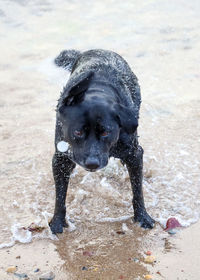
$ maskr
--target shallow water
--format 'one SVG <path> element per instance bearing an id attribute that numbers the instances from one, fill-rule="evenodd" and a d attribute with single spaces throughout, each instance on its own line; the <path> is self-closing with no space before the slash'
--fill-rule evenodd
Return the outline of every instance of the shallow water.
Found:
<path id="1" fill-rule="evenodd" d="M 55 238 L 48 229 L 48 220 L 53 216 L 54 204 L 54 184 L 51 172 L 51 160 L 54 150 L 54 134 L 56 102 L 69 74 L 53 65 L 52 60 L 61 50 L 73 48 L 83 50 L 94 48 L 112 49 L 125 57 L 139 79 L 142 91 L 142 103 L 139 132 L 140 142 L 144 149 L 144 191 L 146 206 L 150 214 L 163 226 L 169 217 L 174 216 L 186 227 L 200 219 L 199 169 L 200 165 L 200 134 L 199 59 L 200 37 L 199 32 L 200 22 L 199 17 L 200 5 L 198 0 L 186 1 L 149 1 L 145 3 L 136 0 L 132 1 L 78 1 L 11 1 L 5 0 L 0 2 L 0 36 L 1 40 L 0 87 L 1 132 L 0 161 L 1 166 L 0 203 L 0 247 L 10 246 L 17 242 L 29 242 L 34 238 Z M 70 226 L 68 231 L 72 231 L 67 239 L 86 244 L 90 244 L 92 239 L 97 247 L 108 242 L 109 238 L 103 236 L 102 230 L 114 231 L 119 227 L 127 225 L 132 231 L 126 241 L 128 245 L 137 227 L 130 222 L 133 212 L 131 202 L 131 188 L 126 170 L 117 160 L 111 159 L 109 164 L 104 170 L 94 173 L 89 173 L 78 167 L 75 171 L 71 180 L 67 200 L 67 213 Z M 32 235 L 21 227 L 28 227 L 32 222 L 47 228 L 41 233 Z"/>

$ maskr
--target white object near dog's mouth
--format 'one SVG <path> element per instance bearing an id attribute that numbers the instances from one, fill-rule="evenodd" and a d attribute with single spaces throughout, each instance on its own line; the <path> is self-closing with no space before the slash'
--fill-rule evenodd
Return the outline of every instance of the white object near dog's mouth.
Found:
<path id="1" fill-rule="evenodd" d="M 57 147 L 58 151 L 62 152 L 66 152 L 69 148 L 69 144 L 68 143 L 64 141 L 61 141 L 57 143 Z"/>

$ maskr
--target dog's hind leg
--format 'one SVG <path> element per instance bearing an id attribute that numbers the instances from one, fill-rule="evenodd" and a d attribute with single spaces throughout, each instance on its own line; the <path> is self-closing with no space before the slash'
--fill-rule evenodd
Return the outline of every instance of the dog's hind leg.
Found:
<path id="1" fill-rule="evenodd" d="M 135 221 L 140 223 L 140 225 L 144 228 L 153 228 L 155 222 L 148 214 L 145 208 L 143 194 L 142 186 L 143 172 L 143 149 L 139 145 L 135 145 L 137 146 L 130 150 L 128 156 L 124 161 L 127 167 L 129 173 L 133 194 L 133 201 L 134 215 L 134 219 Z"/>
<path id="2" fill-rule="evenodd" d="M 70 175 L 73 170 L 75 166 L 75 164 L 65 155 L 63 155 L 59 153 L 55 153 L 53 157 L 52 163 L 53 173 L 55 183 L 56 191 L 56 197 L 54 215 L 49 225 L 51 229 L 52 233 L 62 233 L 63 231 L 63 227 L 66 227 L 67 225 L 65 218 L 66 212 L 65 202 L 66 198 L 67 191 Z"/>

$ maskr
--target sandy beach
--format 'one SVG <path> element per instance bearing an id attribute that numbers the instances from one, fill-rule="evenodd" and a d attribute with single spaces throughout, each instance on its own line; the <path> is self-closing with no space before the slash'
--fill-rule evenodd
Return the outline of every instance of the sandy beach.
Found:
<path id="1" fill-rule="evenodd" d="M 198 0 L 186 1 L 152 0 L 144 3 L 138 0 L 123 2 L 119 0 L 87 1 L 46 1 L 6 0 L 0 2 L 0 36 L 1 40 L 0 65 L 0 141 L 0 279 L 44 279 L 43 274 L 52 273 L 49 278 L 61 280 L 117 279 L 138 280 L 146 279 L 187 280 L 198 280 L 200 273 L 200 240 L 199 236 L 200 224 L 200 194 L 199 189 L 200 143 L 199 50 L 200 46 L 199 21 L 200 4 Z M 89 174 L 80 167 L 76 168 L 71 179 L 66 204 L 69 227 L 59 236 L 53 236 L 47 224 L 53 215 L 55 199 L 55 190 L 51 167 L 51 161 L 54 151 L 55 107 L 61 91 L 69 76 L 66 71 L 55 66 L 53 61 L 62 49 L 77 49 L 82 51 L 95 48 L 110 49 L 122 55 L 128 62 L 139 80 L 142 94 L 142 104 L 139 123 L 139 140 L 144 150 L 144 194 L 146 207 L 149 213 L 156 221 L 154 230 L 144 230 L 132 221 L 133 215 L 131 188 L 126 168 L 117 160 L 111 158 L 108 166 L 103 170 Z M 164 230 L 167 220 L 173 216 L 184 226 L 173 236 Z M 148 250 L 156 261 L 149 265 L 145 262 Z"/>
<path id="2" fill-rule="evenodd" d="M 18 279 L 11 273 L 6 273 L 7 268 L 17 266 L 17 273 L 21 274 L 26 273 L 30 279 L 38 280 L 40 276 L 50 272 L 54 273 L 56 279 L 60 280 L 71 279 L 145 279 L 145 276 L 151 275 L 153 279 L 174 279 L 194 280 L 198 279 L 200 258 L 199 252 L 200 244 L 199 236 L 200 224 L 198 223 L 186 229 L 182 229 L 175 235 L 170 235 L 166 233 L 158 226 L 150 232 L 142 232 L 137 227 L 135 229 L 132 248 L 127 247 L 130 233 L 126 232 L 127 237 L 120 237 L 123 247 L 118 247 L 109 246 L 108 250 L 104 248 L 104 255 L 95 245 L 95 241 L 91 246 L 79 246 L 79 248 L 74 249 L 72 244 L 65 244 L 68 240 L 67 235 L 60 237 L 60 241 L 52 242 L 48 240 L 38 240 L 28 244 L 17 244 L 13 247 L 1 250 L 1 269 L 0 273 L 1 279 Z M 146 251 L 151 251 L 156 261 L 152 264 L 145 264 Z M 92 256 L 83 253 L 85 252 L 95 252 Z M 113 260 L 120 263 L 116 268 Z M 118 237 L 112 235 L 112 240 Z M 88 270 L 82 270 L 84 266 Z"/>
<path id="3" fill-rule="evenodd" d="M 158 262 L 154 268 L 154 272 L 156 270 L 160 271 L 164 278 L 165 279 L 198 279 L 199 272 L 200 254 L 199 256 L 200 241 L 199 237 L 200 223 L 196 223 L 198 224 L 193 225 L 189 228 L 185 229 L 172 239 L 169 245 L 170 248 L 163 248 L 158 254 Z"/>

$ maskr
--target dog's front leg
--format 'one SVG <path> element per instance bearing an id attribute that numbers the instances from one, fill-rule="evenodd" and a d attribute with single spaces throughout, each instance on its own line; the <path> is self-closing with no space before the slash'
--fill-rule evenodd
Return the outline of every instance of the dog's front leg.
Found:
<path id="1" fill-rule="evenodd" d="M 137 146 L 130 150 L 128 154 L 128 157 L 124 160 L 128 170 L 130 178 L 133 194 L 133 201 L 134 215 L 134 219 L 135 221 L 140 223 L 143 228 L 153 228 L 155 222 L 148 214 L 145 208 L 143 194 L 142 186 L 143 172 L 143 149 L 138 144 Z"/>
<path id="2" fill-rule="evenodd" d="M 63 231 L 63 227 L 66 227 L 67 225 L 65 218 L 66 212 L 65 202 L 66 198 L 67 191 L 70 175 L 75 166 L 75 164 L 65 155 L 63 155 L 59 153 L 55 153 L 53 157 L 52 163 L 53 173 L 55 183 L 56 191 L 56 197 L 54 215 L 49 225 L 51 229 L 52 233 L 62 233 Z"/>

